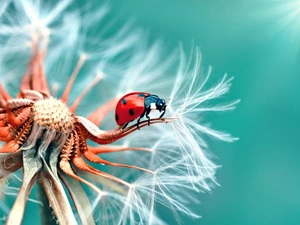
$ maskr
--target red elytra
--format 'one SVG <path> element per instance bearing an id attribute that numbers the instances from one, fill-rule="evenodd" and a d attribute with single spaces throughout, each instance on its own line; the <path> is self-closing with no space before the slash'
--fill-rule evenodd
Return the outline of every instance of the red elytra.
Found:
<path id="1" fill-rule="evenodd" d="M 145 105 L 144 101 L 146 96 L 150 96 L 150 93 L 142 92 L 133 92 L 125 95 L 119 100 L 116 106 L 115 114 L 115 118 L 116 122 L 119 126 L 121 126 L 140 117 L 145 111 Z"/>

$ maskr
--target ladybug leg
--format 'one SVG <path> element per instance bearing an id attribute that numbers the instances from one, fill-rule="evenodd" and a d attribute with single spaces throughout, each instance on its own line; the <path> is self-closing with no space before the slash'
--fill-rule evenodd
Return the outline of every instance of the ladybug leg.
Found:
<path id="1" fill-rule="evenodd" d="M 138 118 L 137 123 L 137 129 L 140 130 L 140 127 L 139 126 L 141 118 L 143 118 L 146 112 L 147 111 L 143 112 L 143 114 Z"/>
<path id="2" fill-rule="evenodd" d="M 146 113 L 146 117 L 148 120 L 148 126 L 150 126 L 150 119 L 149 115 L 151 111 L 151 110 L 150 106 L 148 109 L 147 107 Z"/>
<path id="3" fill-rule="evenodd" d="M 137 123 L 137 129 L 140 130 L 140 127 L 139 126 L 141 118 L 143 118 L 146 112 L 147 113 L 147 111 L 146 111 L 138 118 Z M 146 115 L 147 115 L 148 114 L 146 114 Z"/>
<path id="4" fill-rule="evenodd" d="M 144 116 L 140 116 L 137 121 L 137 129 L 140 130 L 139 126 L 140 122 L 140 119 Z"/>
<path id="5" fill-rule="evenodd" d="M 124 124 L 122 128 L 123 129 L 125 129 L 129 123 L 129 122 L 125 124 Z"/>
<path id="6" fill-rule="evenodd" d="M 148 114 L 146 114 L 146 118 L 148 119 L 148 126 L 150 126 L 150 118 Z"/>
<path id="7" fill-rule="evenodd" d="M 165 109 L 162 114 L 161 114 L 159 118 L 162 118 L 164 115 L 166 111 Z"/>

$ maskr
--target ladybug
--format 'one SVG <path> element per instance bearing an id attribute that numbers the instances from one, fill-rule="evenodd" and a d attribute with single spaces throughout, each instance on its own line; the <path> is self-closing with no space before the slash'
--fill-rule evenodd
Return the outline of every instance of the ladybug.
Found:
<path id="1" fill-rule="evenodd" d="M 149 93 L 143 92 L 133 92 L 127 94 L 120 99 L 116 105 L 115 116 L 116 123 L 120 126 L 123 126 L 123 130 L 128 124 L 128 123 L 138 118 L 137 123 L 137 128 L 139 129 L 140 118 L 141 120 L 145 115 L 148 120 L 148 127 L 150 124 L 150 120 L 149 113 L 153 110 L 158 110 L 162 113 L 159 118 L 163 117 L 165 113 L 166 109 L 166 104 L 165 100 L 160 98 L 156 95 L 153 95 Z"/>

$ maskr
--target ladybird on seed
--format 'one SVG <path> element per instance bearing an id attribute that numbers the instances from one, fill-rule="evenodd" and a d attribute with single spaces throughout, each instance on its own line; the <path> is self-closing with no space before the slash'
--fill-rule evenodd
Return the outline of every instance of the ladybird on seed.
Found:
<path id="1" fill-rule="evenodd" d="M 116 123 L 120 126 L 123 126 L 123 130 L 128 124 L 128 123 L 136 119 L 137 119 L 137 128 L 139 129 L 140 118 L 141 120 L 145 115 L 148 120 L 148 127 L 150 124 L 150 120 L 149 113 L 153 110 L 157 110 L 162 113 L 159 118 L 163 117 L 165 113 L 166 109 L 166 104 L 165 100 L 160 98 L 156 95 L 144 92 L 133 92 L 127 94 L 120 99 L 116 105 L 115 116 Z"/>

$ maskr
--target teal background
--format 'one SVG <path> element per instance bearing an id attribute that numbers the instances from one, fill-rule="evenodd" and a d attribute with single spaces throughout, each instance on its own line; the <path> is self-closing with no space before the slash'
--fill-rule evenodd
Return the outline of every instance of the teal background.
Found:
<path id="1" fill-rule="evenodd" d="M 231 144 L 220 142 L 210 141 L 211 150 L 216 156 L 215 162 L 224 166 L 217 171 L 217 178 L 222 187 L 216 187 L 211 194 L 203 194 L 199 196 L 202 204 L 192 206 L 203 216 L 200 220 L 183 219 L 183 224 L 193 224 L 212 225 L 216 224 L 245 225 L 261 224 L 284 225 L 300 224 L 300 180 L 299 176 L 300 166 L 299 127 L 300 103 L 299 105 L 300 87 L 299 77 L 300 69 L 299 59 L 300 35 L 300 15 L 294 15 L 295 11 L 300 9 L 300 5 L 288 5 L 299 1 L 210 0 L 209 1 L 197 0 L 178 1 L 166 0 L 141 1 L 136 0 L 112 0 L 110 16 L 118 21 L 122 22 L 133 18 L 136 26 L 147 30 L 151 40 L 162 39 L 167 49 L 172 50 L 182 43 L 187 53 L 193 46 L 199 46 L 203 55 L 203 65 L 206 69 L 211 64 L 213 68 L 213 79 L 218 80 L 225 72 L 235 77 L 230 94 L 226 96 L 227 100 L 240 98 L 241 102 L 235 111 L 229 113 L 208 116 L 214 127 L 226 131 L 241 139 Z M 291 15 L 295 17 L 290 21 L 286 18 Z M 162 212 L 164 217 L 170 219 L 171 215 L 167 215 Z"/>
<path id="2" fill-rule="evenodd" d="M 217 179 L 221 186 L 214 188 L 212 192 L 198 195 L 201 204 L 190 206 L 203 217 L 197 221 L 183 216 L 182 224 L 195 225 L 269 225 L 300 225 L 300 180 L 299 176 L 300 166 L 299 120 L 300 110 L 299 98 L 300 94 L 300 83 L 298 78 L 300 74 L 299 54 L 300 46 L 300 14 L 294 14 L 300 5 L 288 5 L 300 1 L 244 0 L 154 0 L 150 1 L 130 0 L 110 0 L 111 10 L 106 20 L 114 20 L 114 29 L 118 30 L 129 18 L 134 20 L 134 27 L 146 30 L 151 43 L 158 39 L 162 40 L 167 51 L 171 52 L 181 43 L 186 52 L 190 52 L 193 47 L 199 46 L 203 55 L 203 66 L 206 70 L 210 64 L 213 68 L 212 80 L 217 81 L 226 73 L 235 77 L 231 90 L 224 100 L 242 99 L 235 111 L 227 113 L 211 114 L 207 115 L 207 121 L 211 121 L 214 128 L 228 132 L 241 139 L 231 144 L 210 140 L 211 151 L 215 156 L 214 161 L 222 166 L 217 173 Z M 24 219 L 24 224 L 31 224 L 38 209 L 38 204 L 29 202 Z M 173 215 L 167 214 L 161 209 L 159 213 L 169 224 L 173 224 Z M 83 0 L 79 0 L 78 5 L 85 4 Z M 293 19 L 289 21 L 286 17 L 292 15 Z"/>

